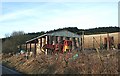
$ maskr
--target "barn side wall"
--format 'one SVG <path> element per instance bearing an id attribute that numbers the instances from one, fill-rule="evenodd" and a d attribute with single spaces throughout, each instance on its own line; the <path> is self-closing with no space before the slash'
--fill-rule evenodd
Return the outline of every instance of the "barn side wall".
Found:
<path id="1" fill-rule="evenodd" d="M 107 34 L 96 34 L 92 35 L 85 35 L 84 38 L 84 48 L 100 48 L 101 44 L 104 45 L 105 43 L 105 38 L 107 38 L 108 37 Z M 109 37 L 112 37 L 113 37 L 114 41 L 114 44 L 115 48 L 118 48 L 118 44 L 120 44 L 120 38 L 119 40 L 120 36 L 120 32 L 115 32 L 117 33 L 108 33 Z"/>

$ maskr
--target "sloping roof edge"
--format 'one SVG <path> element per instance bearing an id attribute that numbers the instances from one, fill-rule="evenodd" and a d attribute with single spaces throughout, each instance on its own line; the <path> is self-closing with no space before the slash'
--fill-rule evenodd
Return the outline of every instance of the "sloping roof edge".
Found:
<path id="1" fill-rule="evenodd" d="M 43 35 L 36 37 L 27 41 L 26 42 L 26 43 L 30 42 L 39 38 L 47 35 L 48 34 L 43 34 Z"/>
<path id="2" fill-rule="evenodd" d="M 55 35 L 56 32 L 65 31 L 65 32 L 73 34 L 73 36 L 64 36 L 67 37 L 75 37 L 79 38 L 81 36 L 79 35 L 78 35 L 70 31 L 66 30 L 61 30 L 57 31 L 49 33 L 44 34 L 40 36 L 34 38 L 27 41 L 25 42 L 27 43 L 35 40 L 41 37 L 49 35 L 50 36 L 62 36 L 60 35 Z"/>

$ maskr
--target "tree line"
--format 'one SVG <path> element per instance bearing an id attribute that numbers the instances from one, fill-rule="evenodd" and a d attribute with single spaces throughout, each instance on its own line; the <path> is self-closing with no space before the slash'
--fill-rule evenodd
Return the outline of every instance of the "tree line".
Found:
<path id="1" fill-rule="evenodd" d="M 54 31 L 66 30 L 70 31 L 79 35 L 82 35 L 82 31 L 84 31 L 85 35 L 96 34 L 110 33 L 115 32 L 119 32 L 120 31 L 120 27 L 101 27 L 88 29 L 79 29 L 76 27 L 64 27 L 66 28 L 61 28 L 48 31 L 45 33 L 56 32 Z"/>
<path id="2" fill-rule="evenodd" d="M 7 53 L 14 52 L 14 53 L 19 52 L 19 47 L 17 46 L 24 44 L 25 44 L 26 41 L 30 39 L 34 38 L 45 33 L 46 32 L 41 31 L 43 32 L 31 33 L 24 33 L 24 31 L 14 31 L 10 36 L 2 39 L 2 51 L 3 53 Z"/>

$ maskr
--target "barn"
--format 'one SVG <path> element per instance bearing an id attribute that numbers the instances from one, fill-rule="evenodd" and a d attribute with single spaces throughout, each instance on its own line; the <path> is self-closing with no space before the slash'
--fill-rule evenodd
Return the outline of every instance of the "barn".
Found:
<path id="1" fill-rule="evenodd" d="M 44 50 L 43 47 L 45 44 L 54 45 L 55 45 L 62 42 L 64 40 L 68 40 L 72 41 L 71 46 L 72 44 L 71 48 L 72 50 L 77 49 L 79 49 L 81 45 L 80 43 L 81 39 L 81 36 L 66 30 L 57 30 L 59 31 L 50 32 L 37 37 L 29 40 L 27 41 L 26 42 L 26 50 L 31 51 L 35 54 L 39 54 L 44 52 L 46 54 L 51 54 L 51 50 L 47 49 Z"/>
<path id="2" fill-rule="evenodd" d="M 48 44 L 53 45 L 59 44 L 64 40 L 68 40 L 72 41 L 71 48 L 73 50 L 88 49 L 98 48 L 101 49 L 108 49 L 108 50 L 113 48 L 118 49 L 120 49 L 120 32 L 108 33 L 100 34 L 84 35 L 85 34 L 81 35 L 78 35 L 74 33 L 67 30 L 58 30 L 56 31 L 50 32 L 37 37 L 29 40 L 27 41 L 26 42 L 26 50 L 30 51 L 28 52 L 32 51 L 35 55 L 38 54 L 42 53 L 43 51 L 46 54 L 51 54 L 51 50 L 49 49 L 43 49 L 44 45 Z"/>
<path id="3" fill-rule="evenodd" d="M 115 33 L 110 33 L 98 34 L 88 35 L 84 35 L 84 48 L 101 48 L 102 50 L 102 48 L 106 49 L 117 48 L 115 49 L 120 49 L 120 38 L 119 40 L 120 36 L 120 32 L 113 32 Z"/>

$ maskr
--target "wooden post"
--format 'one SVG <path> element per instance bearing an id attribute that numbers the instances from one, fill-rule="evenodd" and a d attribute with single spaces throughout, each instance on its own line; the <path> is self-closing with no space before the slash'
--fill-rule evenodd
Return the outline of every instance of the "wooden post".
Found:
<path id="1" fill-rule="evenodd" d="M 54 46 L 57 42 L 57 39 L 55 35 L 53 38 L 53 44 Z"/>
<path id="2" fill-rule="evenodd" d="M 68 39 L 72 41 L 72 51 L 74 49 L 73 46 L 73 38 L 71 37 Z"/>
<path id="3" fill-rule="evenodd" d="M 116 47 L 118 49 L 120 49 L 120 30 L 118 33 L 118 41 Z M 120 27 L 119 26 L 119 28 L 120 28 Z"/>
<path id="4" fill-rule="evenodd" d="M 30 43 L 30 53 L 31 51 L 31 41 Z"/>
<path id="5" fill-rule="evenodd" d="M 40 38 L 40 50 L 42 46 L 42 38 Z"/>
<path id="6" fill-rule="evenodd" d="M 43 36 L 42 41 L 42 48 L 45 44 L 45 38 Z"/>
<path id="7" fill-rule="evenodd" d="M 48 36 L 46 36 L 45 41 L 46 41 L 45 44 L 48 44 Z M 46 48 L 45 53 L 47 56 L 48 49 L 47 50 Z"/>
<path id="8" fill-rule="evenodd" d="M 109 33 L 107 33 L 107 50 L 109 50 Z"/>
<path id="9" fill-rule="evenodd" d="M 40 53 L 40 38 L 36 40 L 38 40 L 38 42 L 36 44 L 36 54 Z"/>
<path id="10" fill-rule="evenodd" d="M 94 42 L 95 44 L 94 40 L 94 36 L 93 39 L 93 50 L 95 47 Z"/>
<path id="11" fill-rule="evenodd" d="M 80 42 L 80 47 L 82 51 L 82 37 L 81 35 Z"/>
<path id="12" fill-rule="evenodd" d="M 35 41 L 35 46 L 34 53 L 34 57 L 36 57 L 36 39 Z"/>
<path id="13" fill-rule="evenodd" d="M 79 48 L 79 38 L 75 38 L 76 43 L 76 47 Z"/>
<path id="14" fill-rule="evenodd" d="M 59 35 L 57 39 L 58 43 L 62 42 L 61 41 L 61 37 Z"/>
<path id="15" fill-rule="evenodd" d="M 27 50 L 27 42 L 26 44 L 26 52 Z"/>
<path id="16" fill-rule="evenodd" d="M 78 38 L 78 43 L 80 49 L 80 38 Z"/>
<path id="17" fill-rule="evenodd" d="M 84 51 L 84 31 L 82 31 L 82 51 Z"/>
<path id="18" fill-rule="evenodd" d="M 76 41 L 74 37 L 72 39 L 73 43 L 72 41 L 72 48 L 73 46 L 72 50 L 75 50 L 76 48 Z"/>
<path id="19" fill-rule="evenodd" d="M 52 44 L 52 39 L 50 35 L 49 38 L 49 44 Z"/>
<path id="20" fill-rule="evenodd" d="M 100 36 L 100 49 L 104 48 L 103 47 L 102 42 L 101 34 Z"/>

